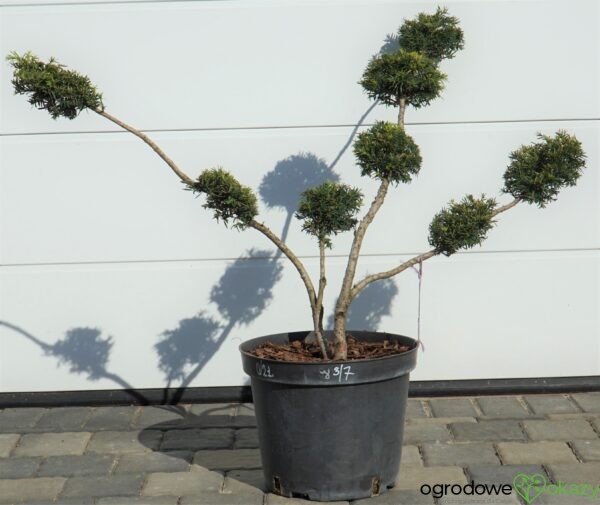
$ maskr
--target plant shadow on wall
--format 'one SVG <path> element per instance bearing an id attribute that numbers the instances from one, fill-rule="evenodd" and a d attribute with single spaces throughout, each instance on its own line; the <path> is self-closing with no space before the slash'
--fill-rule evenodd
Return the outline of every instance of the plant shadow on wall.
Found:
<path id="1" fill-rule="evenodd" d="M 162 402 L 167 405 L 177 404 L 183 397 L 183 393 L 223 344 L 236 326 L 248 325 L 263 312 L 271 300 L 273 288 L 281 277 L 282 268 L 279 262 L 283 253 L 277 248 L 275 255 L 269 251 L 252 249 L 228 266 L 219 281 L 211 290 L 210 303 L 216 306 L 219 317 L 214 317 L 204 309 L 196 315 L 181 320 L 175 328 L 164 331 L 155 347 L 159 360 L 159 367 L 165 375 L 166 381 Z M 301 152 L 280 160 L 270 172 L 265 175 L 260 185 L 259 193 L 267 207 L 283 209 L 286 214 L 281 237 L 286 240 L 302 192 L 329 180 L 337 183 L 339 176 L 333 169 L 351 145 L 358 131 L 379 101 L 374 101 L 357 121 L 344 144 L 329 165 L 313 153 Z M 44 353 L 57 359 L 59 365 L 65 365 L 73 374 L 85 374 L 90 381 L 109 380 L 129 393 L 138 404 L 148 404 L 147 399 L 121 376 L 107 369 L 113 344 L 112 336 L 102 337 L 102 329 L 94 327 L 76 327 L 68 330 L 64 337 L 51 345 L 13 323 L 0 321 L 0 325 L 25 338 L 39 347 Z M 349 318 L 352 327 L 376 329 L 383 315 L 389 314 L 391 302 L 397 290 L 391 282 L 371 286 L 357 299 Z M 379 54 L 397 49 L 398 42 L 395 36 L 388 36 L 380 49 Z M 78 112 L 63 112 L 66 117 L 73 118 Z M 171 395 L 173 384 L 177 384 L 175 392 Z"/>
<path id="2" fill-rule="evenodd" d="M 269 258 L 269 251 L 251 249 L 247 255 L 239 258 L 229 265 L 215 286 L 211 289 L 210 302 L 215 305 L 222 319 L 220 321 L 203 312 L 191 318 L 181 320 L 176 328 L 163 332 L 161 340 L 154 347 L 159 356 L 159 368 L 164 372 L 167 382 L 164 394 L 167 394 L 172 383 L 176 381 L 180 383 L 171 398 L 165 397 L 162 403 L 175 404 L 180 402 L 186 389 L 218 350 L 237 325 L 249 325 L 263 312 L 272 299 L 274 287 L 281 277 L 283 267 L 277 258 Z"/>
<path id="3" fill-rule="evenodd" d="M 264 311 L 272 299 L 274 287 L 281 278 L 280 249 L 274 254 L 267 250 L 251 249 L 230 264 L 210 292 L 210 304 L 215 306 L 218 319 L 205 309 L 192 317 L 183 319 L 173 328 L 164 331 L 155 347 L 159 360 L 158 366 L 165 376 L 166 383 L 163 396 L 163 404 L 176 405 L 182 398 L 185 390 L 198 375 L 231 334 L 235 327 L 249 325 Z M 102 329 L 91 327 L 76 327 L 68 330 L 63 338 L 50 345 L 22 328 L 8 322 L 0 321 L 1 325 L 19 334 L 38 346 L 47 355 L 57 359 L 59 365 L 66 366 L 73 374 L 85 374 L 90 381 L 106 379 L 128 392 L 136 403 L 147 404 L 148 400 L 120 375 L 107 369 L 114 342 L 112 337 L 102 337 Z M 373 107 L 371 106 L 360 119 L 342 148 L 330 165 L 313 153 L 298 153 L 279 161 L 272 170 L 265 175 L 258 191 L 268 208 L 281 208 L 286 214 L 282 235 L 285 241 L 302 191 L 322 183 L 326 180 L 339 181 L 339 176 L 333 169 L 352 142 L 354 136 Z M 372 284 L 356 301 L 349 316 L 350 327 L 356 329 L 377 329 L 382 316 L 389 314 L 392 299 L 398 291 L 392 281 Z"/>
<path id="4" fill-rule="evenodd" d="M 0 320 L 0 326 L 3 326 L 24 337 L 39 347 L 47 356 L 51 356 L 57 359 L 59 366 L 65 365 L 71 373 L 87 375 L 88 380 L 93 381 L 104 379 L 110 380 L 131 395 L 133 400 L 143 405 L 149 404 L 146 398 L 129 383 L 119 375 L 108 370 L 108 363 L 113 344 L 112 336 L 103 337 L 101 329 L 86 327 L 76 327 L 67 331 L 64 338 L 58 340 L 53 344 L 48 344 L 19 326 Z"/>

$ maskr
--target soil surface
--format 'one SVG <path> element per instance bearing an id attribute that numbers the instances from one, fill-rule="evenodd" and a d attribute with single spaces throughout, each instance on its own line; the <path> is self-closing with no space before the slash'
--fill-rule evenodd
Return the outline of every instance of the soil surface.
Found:
<path id="1" fill-rule="evenodd" d="M 279 361 L 296 362 L 321 362 L 326 361 L 322 356 L 319 346 L 316 342 L 307 343 L 298 340 L 288 344 L 278 344 L 271 342 L 266 342 L 258 346 L 248 353 L 262 359 L 270 359 Z M 348 348 L 347 361 L 351 361 L 376 358 L 399 354 L 408 351 L 410 347 L 393 340 L 388 340 L 375 342 L 371 342 L 359 340 L 350 334 L 347 334 L 347 340 Z M 329 354 L 333 356 L 333 343 L 329 342 L 330 346 L 328 350 Z"/>

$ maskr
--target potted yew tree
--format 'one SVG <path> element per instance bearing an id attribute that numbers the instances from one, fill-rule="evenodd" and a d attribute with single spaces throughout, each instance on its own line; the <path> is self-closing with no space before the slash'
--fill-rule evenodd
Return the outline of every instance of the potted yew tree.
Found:
<path id="1" fill-rule="evenodd" d="M 207 169 L 195 178 L 186 174 L 145 134 L 107 112 L 101 95 L 88 78 L 51 60 L 45 63 L 30 53 L 11 53 L 7 59 L 14 69 L 13 83 L 15 93 L 28 95 L 31 104 L 57 118 L 73 119 L 83 110 L 93 111 L 129 131 L 149 145 L 166 163 L 189 190 L 204 197 L 204 207 L 212 210 L 216 219 L 238 230 L 255 229 L 273 243 L 291 262 L 299 274 L 309 301 L 312 330 L 281 333 L 249 340 L 240 346 L 244 369 L 251 377 L 265 477 L 268 489 L 282 495 L 327 501 L 355 499 L 380 494 L 395 484 L 399 468 L 409 373 L 416 365 L 417 341 L 393 334 L 346 329 L 347 310 L 359 293 L 372 283 L 392 277 L 437 255 L 448 256 L 481 243 L 494 225 L 496 216 L 522 202 L 543 207 L 555 199 L 560 189 L 575 184 L 584 166 L 585 155 L 578 139 L 561 130 L 553 136 L 538 135 L 539 140 L 510 152 L 502 192 L 514 198 L 502 206 L 491 197 L 470 195 L 450 203 L 433 217 L 428 231 L 431 249 L 388 270 L 356 279 L 356 269 L 365 233 L 389 194 L 399 184 L 409 183 L 419 172 L 422 160 L 419 148 L 403 127 L 406 107 L 422 108 L 440 95 L 447 76 L 438 69 L 441 60 L 451 58 L 463 47 L 463 33 L 456 18 L 439 8 L 434 14 L 420 14 L 413 20 L 405 20 L 398 32 L 399 45 L 370 60 L 360 83 L 371 98 L 398 110 L 397 123 L 379 121 L 359 134 L 354 144 L 354 153 L 362 175 L 378 180 L 378 191 L 361 216 L 363 196 L 359 189 L 331 180 L 303 192 L 296 215 L 305 231 L 315 237 L 319 253 L 319 276 L 315 284 L 301 259 L 260 219 L 255 193 L 222 168 Z M 323 300 L 326 283 L 326 252 L 336 234 L 351 231 L 355 234 L 333 316 L 334 330 L 323 329 Z"/>

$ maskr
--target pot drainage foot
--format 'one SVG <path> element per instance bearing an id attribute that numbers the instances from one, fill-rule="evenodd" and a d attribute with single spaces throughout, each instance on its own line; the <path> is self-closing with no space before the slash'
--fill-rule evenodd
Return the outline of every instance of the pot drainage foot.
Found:
<path id="1" fill-rule="evenodd" d="M 381 488 L 381 482 L 379 477 L 374 477 L 372 480 L 371 492 L 371 496 L 376 496 L 380 494 Z"/>
<path id="2" fill-rule="evenodd" d="M 272 489 L 275 494 L 288 498 L 292 498 L 293 496 L 291 493 L 283 488 L 280 477 L 274 475 L 273 480 L 273 487 Z"/>
<path id="3" fill-rule="evenodd" d="M 297 498 L 305 500 L 311 500 L 311 499 L 310 495 L 306 493 L 302 493 L 292 492 L 291 495 L 292 498 Z"/>
<path id="4" fill-rule="evenodd" d="M 276 494 L 283 495 L 280 478 L 278 476 L 274 476 L 273 479 L 273 489 Z"/>

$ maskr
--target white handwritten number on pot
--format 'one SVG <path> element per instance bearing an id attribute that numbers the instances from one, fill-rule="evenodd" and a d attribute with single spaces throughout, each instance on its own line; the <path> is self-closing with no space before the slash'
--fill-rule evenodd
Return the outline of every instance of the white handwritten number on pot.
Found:
<path id="1" fill-rule="evenodd" d="M 347 382 L 350 376 L 356 374 L 351 371 L 351 365 L 342 365 L 333 367 L 333 377 L 337 378 L 338 382 Z M 331 372 L 331 368 L 327 368 L 319 371 L 319 372 L 324 380 L 328 380 L 332 377 Z"/>
<path id="2" fill-rule="evenodd" d="M 256 365 L 256 371 L 259 377 L 260 376 L 269 378 L 273 378 L 274 376 L 271 371 L 269 366 L 261 362 L 257 362 Z"/>

